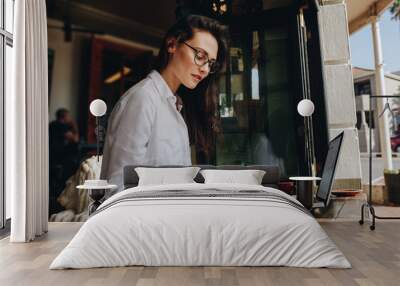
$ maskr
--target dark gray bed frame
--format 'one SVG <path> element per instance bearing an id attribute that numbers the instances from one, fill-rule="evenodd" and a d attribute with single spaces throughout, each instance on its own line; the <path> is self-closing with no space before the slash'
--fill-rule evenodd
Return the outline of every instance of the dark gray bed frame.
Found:
<path id="1" fill-rule="evenodd" d="M 267 171 L 262 180 L 262 185 L 268 187 L 279 188 L 278 184 L 280 179 L 280 172 L 279 167 L 275 166 L 265 165 L 250 165 L 246 166 L 236 165 L 221 165 L 217 166 L 211 165 L 192 165 L 204 169 L 210 169 L 233 170 L 241 170 L 254 169 Z M 138 185 L 139 178 L 135 170 L 136 167 L 155 167 L 159 168 L 176 167 L 184 167 L 186 166 L 170 165 L 159 166 L 139 165 L 129 165 L 124 167 L 124 172 L 123 176 L 124 180 L 124 189 L 135 187 Z M 194 180 L 198 183 L 204 183 L 204 178 L 199 172 Z"/>

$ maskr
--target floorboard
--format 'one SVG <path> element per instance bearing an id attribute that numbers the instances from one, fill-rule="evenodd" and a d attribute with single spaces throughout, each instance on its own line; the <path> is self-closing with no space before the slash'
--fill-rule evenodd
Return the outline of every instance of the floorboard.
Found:
<path id="1" fill-rule="evenodd" d="M 0 285 L 4 286 L 29 285 L 68 285 L 125 285 L 148 286 L 178 286 L 182 285 L 207 286 L 221 285 L 234 286 L 294 285 L 312 286 L 317 285 L 372 285 L 381 286 L 400 285 L 399 279 L 400 267 L 400 221 L 378 221 L 376 231 L 370 231 L 368 224 L 361 226 L 355 221 L 320 221 L 322 226 L 331 238 L 343 252 L 352 264 L 353 269 L 315 269 L 280 267 L 133 267 L 108 268 L 77 270 L 48 270 L 50 263 L 60 251 L 64 248 L 80 227 L 82 223 L 50 223 L 49 230 L 47 234 L 31 243 L 10 243 L 8 238 L 0 239 Z"/>

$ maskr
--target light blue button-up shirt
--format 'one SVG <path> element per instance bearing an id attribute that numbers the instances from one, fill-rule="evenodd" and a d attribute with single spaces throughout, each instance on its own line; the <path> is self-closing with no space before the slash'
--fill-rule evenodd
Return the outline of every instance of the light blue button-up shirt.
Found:
<path id="1" fill-rule="evenodd" d="M 109 118 L 105 143 L 103 151 L 101 174 L 101 179 L 107 179 L 109 183 L 118 185 L 118 191 L 123 190 L 123 167 L 127 165 L 136 165 L 140 164 L 153 165 L 191 165 L 191 160 L 188 131 L 186 124 L 181 114 L 176 108 L 176 97 L 160 74 L 154 70 L 144 79 L 129 89 L 120 99 L 115 106 Z"/>

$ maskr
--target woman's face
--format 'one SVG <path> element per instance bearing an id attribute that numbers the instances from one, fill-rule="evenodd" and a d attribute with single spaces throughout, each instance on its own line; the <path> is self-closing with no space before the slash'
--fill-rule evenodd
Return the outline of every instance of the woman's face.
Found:
<path id="1" fill-rule="evenodd" d="M 199 51 L 199 56 L 207 56 L 209 61 L 216 61 L 218 50 L 218 45 L 217 41 L 212 34 L 206 31 L 194 30 L 193 37 L 183 43 L 177 43 L 173 41 L 168 50 L 172 55 L 168 64 L 175 76 L 186 88 L 194 89 L 201 80 L 208 76 L 209 72 L 209 64 L 208 62 L 202 66 L 195 63 L 195 50 Z"/>

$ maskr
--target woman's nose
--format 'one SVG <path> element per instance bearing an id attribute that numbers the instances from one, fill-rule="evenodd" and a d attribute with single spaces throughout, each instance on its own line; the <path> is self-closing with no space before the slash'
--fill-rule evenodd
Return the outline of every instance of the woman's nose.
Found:
<path id="1" fill-rule="evenodd" d="M 209 64 L 208 63 L 204 64 L 204 65 L 200 67 L 200 71 L 204 74 L 208 74 L 209 72 Z"/>

